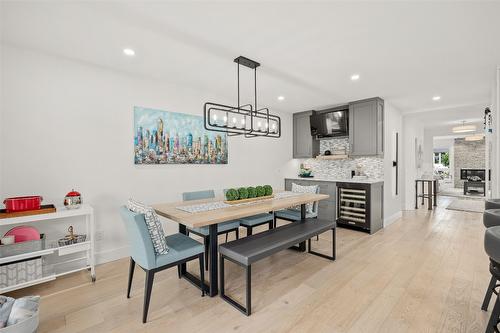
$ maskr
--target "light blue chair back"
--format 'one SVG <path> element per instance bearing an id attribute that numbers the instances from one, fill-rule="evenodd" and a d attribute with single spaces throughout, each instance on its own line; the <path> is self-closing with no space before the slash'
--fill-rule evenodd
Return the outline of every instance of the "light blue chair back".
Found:
<path id="1" fill-rule="evenodd" d="M 127 231 L 129 241 L 130 255 L 137 264 L 146 269 L 151 269 L 156 268 L 156 257 L 152 241 L 146 225 L 144 214 L 135 213 L 130 211 L 126 206 L 120 207 L 120 212 Z"/>
<path id="2" fill-rule="evenodd" d="M 205 191 L 186 192 L 182 193 L 183 201 L 199 200 L 204 199 L 208 199 L 215 198 L 215 194 L 214 190 L 203 190 Z"/>

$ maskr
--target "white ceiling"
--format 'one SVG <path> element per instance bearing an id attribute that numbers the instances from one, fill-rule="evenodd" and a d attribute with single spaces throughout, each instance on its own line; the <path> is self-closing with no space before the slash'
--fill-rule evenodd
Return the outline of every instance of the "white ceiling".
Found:
<path id="1" fill-rule="evenodd" d="M 486 105 L 489 101 L 496 66 L 500 63 L 500 2 L 363 2 L 335 2 L 295 3 L 281 2 L 227 3 L 206 1 L 202 3 L 130 2 L 65 2 L 0 2 L 3 7 L 1 20 L 4 43 L 26 47 L 134 74 L 191 86 L 235 99 L 235 65 L 232 61 L 236 56 L 243 55 L 260 62 L 258 85 L 261 105 L 292 112 L 310 109 L 379 95 L 405 112 L 464 105 Z M 127 58 L 121 53 L 124 47 L 132 47 L 136 52 L 135 58 Z M 349 80 L 352 73 L 359 73 L 361 77 L 356 83 Z M 443 96 L 440 102 L 431 101 L 434 95 Z M 287 98 L 282 103 L 276 100 L 279 94 Z M 251 77 L 246 73 L 242 78 L 247 84 Z"/>

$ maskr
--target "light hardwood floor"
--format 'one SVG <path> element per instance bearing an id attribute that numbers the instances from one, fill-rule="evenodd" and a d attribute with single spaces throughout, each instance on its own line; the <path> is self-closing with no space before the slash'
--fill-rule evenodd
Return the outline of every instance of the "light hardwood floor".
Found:
<path id="1" fill-rule="evenodd" d="M 489 280 L 488 261 L 483 249 L 482 214 L 445 210 L 449 198 L 439 198 L 440 207 L 432 211 L 421 209 L 404 213 L 403 218 L 372 236 L 358 232 L 339 228 L 337 234 L 337 260 L 333 262 L 314 256 L 292 251 L 284 251 L 256 264 L 253 269 L 253 315 L 246 317 L 219 298 L 200 297 L 199 291 L 186 281 L 178 279 L 176 268 L 159 273 L 155 281 L 147 324 L 141 324 L 144 273 L 137 268 L 130 300 L 125 299 L 128 265 L 128 259 L 97 266 L 98 281 L 94 284 L 89 282 L 88 274 L 78 273 L 52 282 L 11 293 L 15 297 L 30 294 L 42 294 L 40 332 L 289 332 L 483 332 L 489 315 L 479 309 Z M 241 269 L 229 263 L 226 269 L 227 292 L 241 299 L 243 295 L 243 277 Z M 313 247 L 318 250 L 330 249 L 331 237 L 329 233 L 321 237 L 319 242 L 313 241 Z M 197 263 L 193 263 L 189 269 L 195 273 Z"/>

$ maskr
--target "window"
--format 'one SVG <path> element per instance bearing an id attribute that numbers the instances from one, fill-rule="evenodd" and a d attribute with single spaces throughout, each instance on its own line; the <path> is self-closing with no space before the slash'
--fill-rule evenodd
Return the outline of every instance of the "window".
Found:
<path id="1" fill-rule="evenodd" d="M 441 165 L 447 167 L 449 166 L 449 152 L 435 152 L 434 155 L 434 164 L 437 165 Z"/>

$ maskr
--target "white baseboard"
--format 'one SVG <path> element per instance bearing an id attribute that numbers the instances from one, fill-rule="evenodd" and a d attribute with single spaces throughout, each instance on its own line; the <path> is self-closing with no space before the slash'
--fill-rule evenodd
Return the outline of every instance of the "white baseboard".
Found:
<path id="1" fill-rule="evenodd" d="M 122 247 L 114 249 L 100 252 L 99 252 L 95 254 L 95 258 L 96 264 L 101 264 L 117 260 L 123 258 L 124 258 L 129 256 L 129 251 L 128 247 Z"/>
<path id="2" fill-rule="evenodd" d="M 386 227 L 395 222 L 400 218 L 402 217 L 402 211 L 399 211 L 384 219 L 384 227 Z"/>

